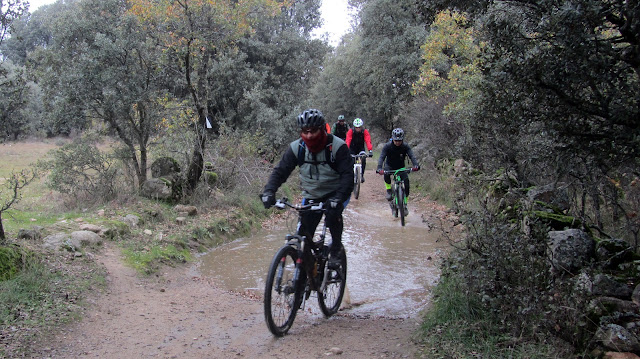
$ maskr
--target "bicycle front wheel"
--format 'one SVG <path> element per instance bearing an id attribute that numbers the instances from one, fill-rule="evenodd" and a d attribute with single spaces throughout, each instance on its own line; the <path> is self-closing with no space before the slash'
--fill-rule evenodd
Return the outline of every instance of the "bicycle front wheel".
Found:
<path id="1" fill-rule="evenodd" d="M 337 269 L 329 269 L 326 262 L 325 264 L 323 284 L 318 292 L 318 300 L 320 309 L 326 317 L 329 317 L 338 311 L 342 301 L 346 287 L 347 271 L 347 259 L 344 247 L 340 250 L 340 267 Z"/>
<path id="2" fill-rule="evenodd" d="M 357 169 L 356 173 L 354 173 L 354 186 L 353 190 L 354 198 L 357 199 L 358 199 L 359 195 L 361 180 L 361 176 L 360 169 Z"/>
<path id="3" fill-rule="evenodd" d="M 398 186 L 398 191 L 396 200 L 397 200 L 398 213 L 401 220 L 401 225 L 405 227 L 405 214 L 406 216 L 405 209 L 405 200 L 404 187 L 401 185 Z"/>
<path id="4" fill-rule="evenodd" d="M 285 335 L 292 325 L 295 318 L 301 296 L 296 294 L 295 282 L 293 281 L 296 268 L 296 260 L 298 256 L 296 249 L 288 245 L 281 248 L 275 255 L 269 269 L 265 287 L 264 298 L 264 311 L 266 323 L 270 331 L 276 336 L 281 336 Z"/>

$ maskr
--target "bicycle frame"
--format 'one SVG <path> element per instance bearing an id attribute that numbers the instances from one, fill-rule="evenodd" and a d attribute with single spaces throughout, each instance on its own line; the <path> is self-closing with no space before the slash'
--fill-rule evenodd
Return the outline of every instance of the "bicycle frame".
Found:
<path id="1" fill-rule="evenodd" d="M 285 245 L 289 245 L 295 248 L 298 252 L 298 257 L 300 260 L 296 265 L 297 276 L 293 279 L 296 281 L 296 289 L 299 285 L 306 284 L 305 281 L 300 281 L 300 274 L 303 270 L 306 275 L 306 279 L 312 279 L 316 277 L 314 270 L 320 265 L 322 266 L 328 257 L 328 248 L 325 244 L 327 226 L 325 217 L 322 221 L 323 223 L 321 232 L 317 241 L 300 234 L 290 234 L 285 237 Z M 286 206 L 298 210 L 298 223 L 297 228 L 300 228 L 301 214 L 305 211 L 320 211 L 324 212 L 323 203 L 301 205 L 297 206 L 289 204 L 286 200 L 278 200 L 274 207 L 284 209 Z M 326 272 L 320 285 L 312 280 L 308 281 L 311 285 L 311 289 L 315 291 L 323 291 L 328 277 Z M 304 303 L 311 292 L 306 291 L 301 308 L 304 308 Z"/>
<path id="2" fill-rule="evenodd" d="M 401 223 L 404 227 L 405 223 L 405 211 L 404 209 L 407 203 L 407 199 L 406 194 L 404 183 L 405 183 L 401 175 L 404 173 L 409 173 L 414 170 L 411 168 L 399 168 L 401 169 L 385 171 L 383 173 L 391 175 L 392 183 L 392 198 L 391 202 L 392 208 L 395 211 L 394 214 L 400 211 Z M 399 194 L 403 194 L 400 196 Z"/>
<path id="3" fill-rule="evenodd" d="M 362 151 L 356 155 L 351 155 L 354 160 L 353 170 L 354 186 L 353 193 L 356 200 L 359 196 L 362 174 L 362 158 L 367 157 L 366 152 Z"/>
<path id="4" fill-rule="evenodd" d="M 353 170 L 354 172 L 354 181 L 356 181 L 356 174 L 361 174 L 362 172 L 362 158 L 368 157 L 368 156 L 365 151 L 361 151 L 359 154 L 355 155 L 351 155 L 354 160 Z"/>

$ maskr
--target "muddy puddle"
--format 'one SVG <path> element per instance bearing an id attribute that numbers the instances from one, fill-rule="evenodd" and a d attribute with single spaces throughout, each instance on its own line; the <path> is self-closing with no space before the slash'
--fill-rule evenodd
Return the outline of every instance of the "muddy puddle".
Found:
<path id="1" fill-rule="evenodd" d="M 430 288 L 437 282 L 439 261 L 446 247 L 445 241 L 439 239 L 439 231 L 426 228 L 419 214 L 410 213 L 405 227 L 401 226 L 399 220 L 392 217 L 386 203 L 372 202 L 366 203 L 352 200 L 344 213 L 345 227 L 343 242 L 347 251 L 348 263 L 347 293 L 343 313 L 361 316 L 378 316 L 404 318 L 414 315 L 427 304 Z M 241 238 L 201 256 L 198 260 L 197 268 L 201 275 L 210 278 L 220 286 L 230 291 L 263 293 L 266 274 L 272 257 L 284 241 L 284 236 L 295 228 L 296 214 L 289 210 L 288 219 L 272 229 L 263 230 L 247 238 Z M 317 306 L 314 300 L 312 306 Z"/>

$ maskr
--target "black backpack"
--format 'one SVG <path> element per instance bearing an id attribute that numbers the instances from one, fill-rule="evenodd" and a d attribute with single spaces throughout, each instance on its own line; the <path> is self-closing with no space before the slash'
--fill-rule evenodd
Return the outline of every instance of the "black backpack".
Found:
<path id="1" fill-rule="evenodd" d="M 336 127 L 334 135 L 344 140 L 348 131 L 349 128 L 347 124 L 345 124 L 341 126 L 340 124 L 336 124 L 335 129 Z"/>

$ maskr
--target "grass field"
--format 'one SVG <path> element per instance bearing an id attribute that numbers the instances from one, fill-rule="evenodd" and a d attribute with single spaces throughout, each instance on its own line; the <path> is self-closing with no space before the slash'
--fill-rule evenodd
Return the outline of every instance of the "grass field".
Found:
<path id="1" fill-rule="evenodd" d="M 0 177 L 4 178 L 13 171 L 18 171 L 28 167 L 31 164 L 42 158 L 51 150 L 59 147 L 56 143 L 60 144 L 60 141 L 51 141 L 32 141 L 5 143 L 0 144 Z"/>
<path id="2" fill-rule="evenodd" d="M 5 231 L 10 234 L 14 234 L 21 228 L 33 225 L 45 225 L 53 223 L 60 219 L 56 209 L 57 203 L 45 184 L 46 177 L 41 176 L 19 192 L 21 199 L 12 205 L 10 209 L 2 214 L 2 218 Z M 14 142 L 0 144 L 0 209 L 13 194 L 4 185 L 7 177 L 26 169 L 31 169 L 38 160 L 45 158 L 48 152 L 58 148 L 68 140 L 57 139 Z"/>

